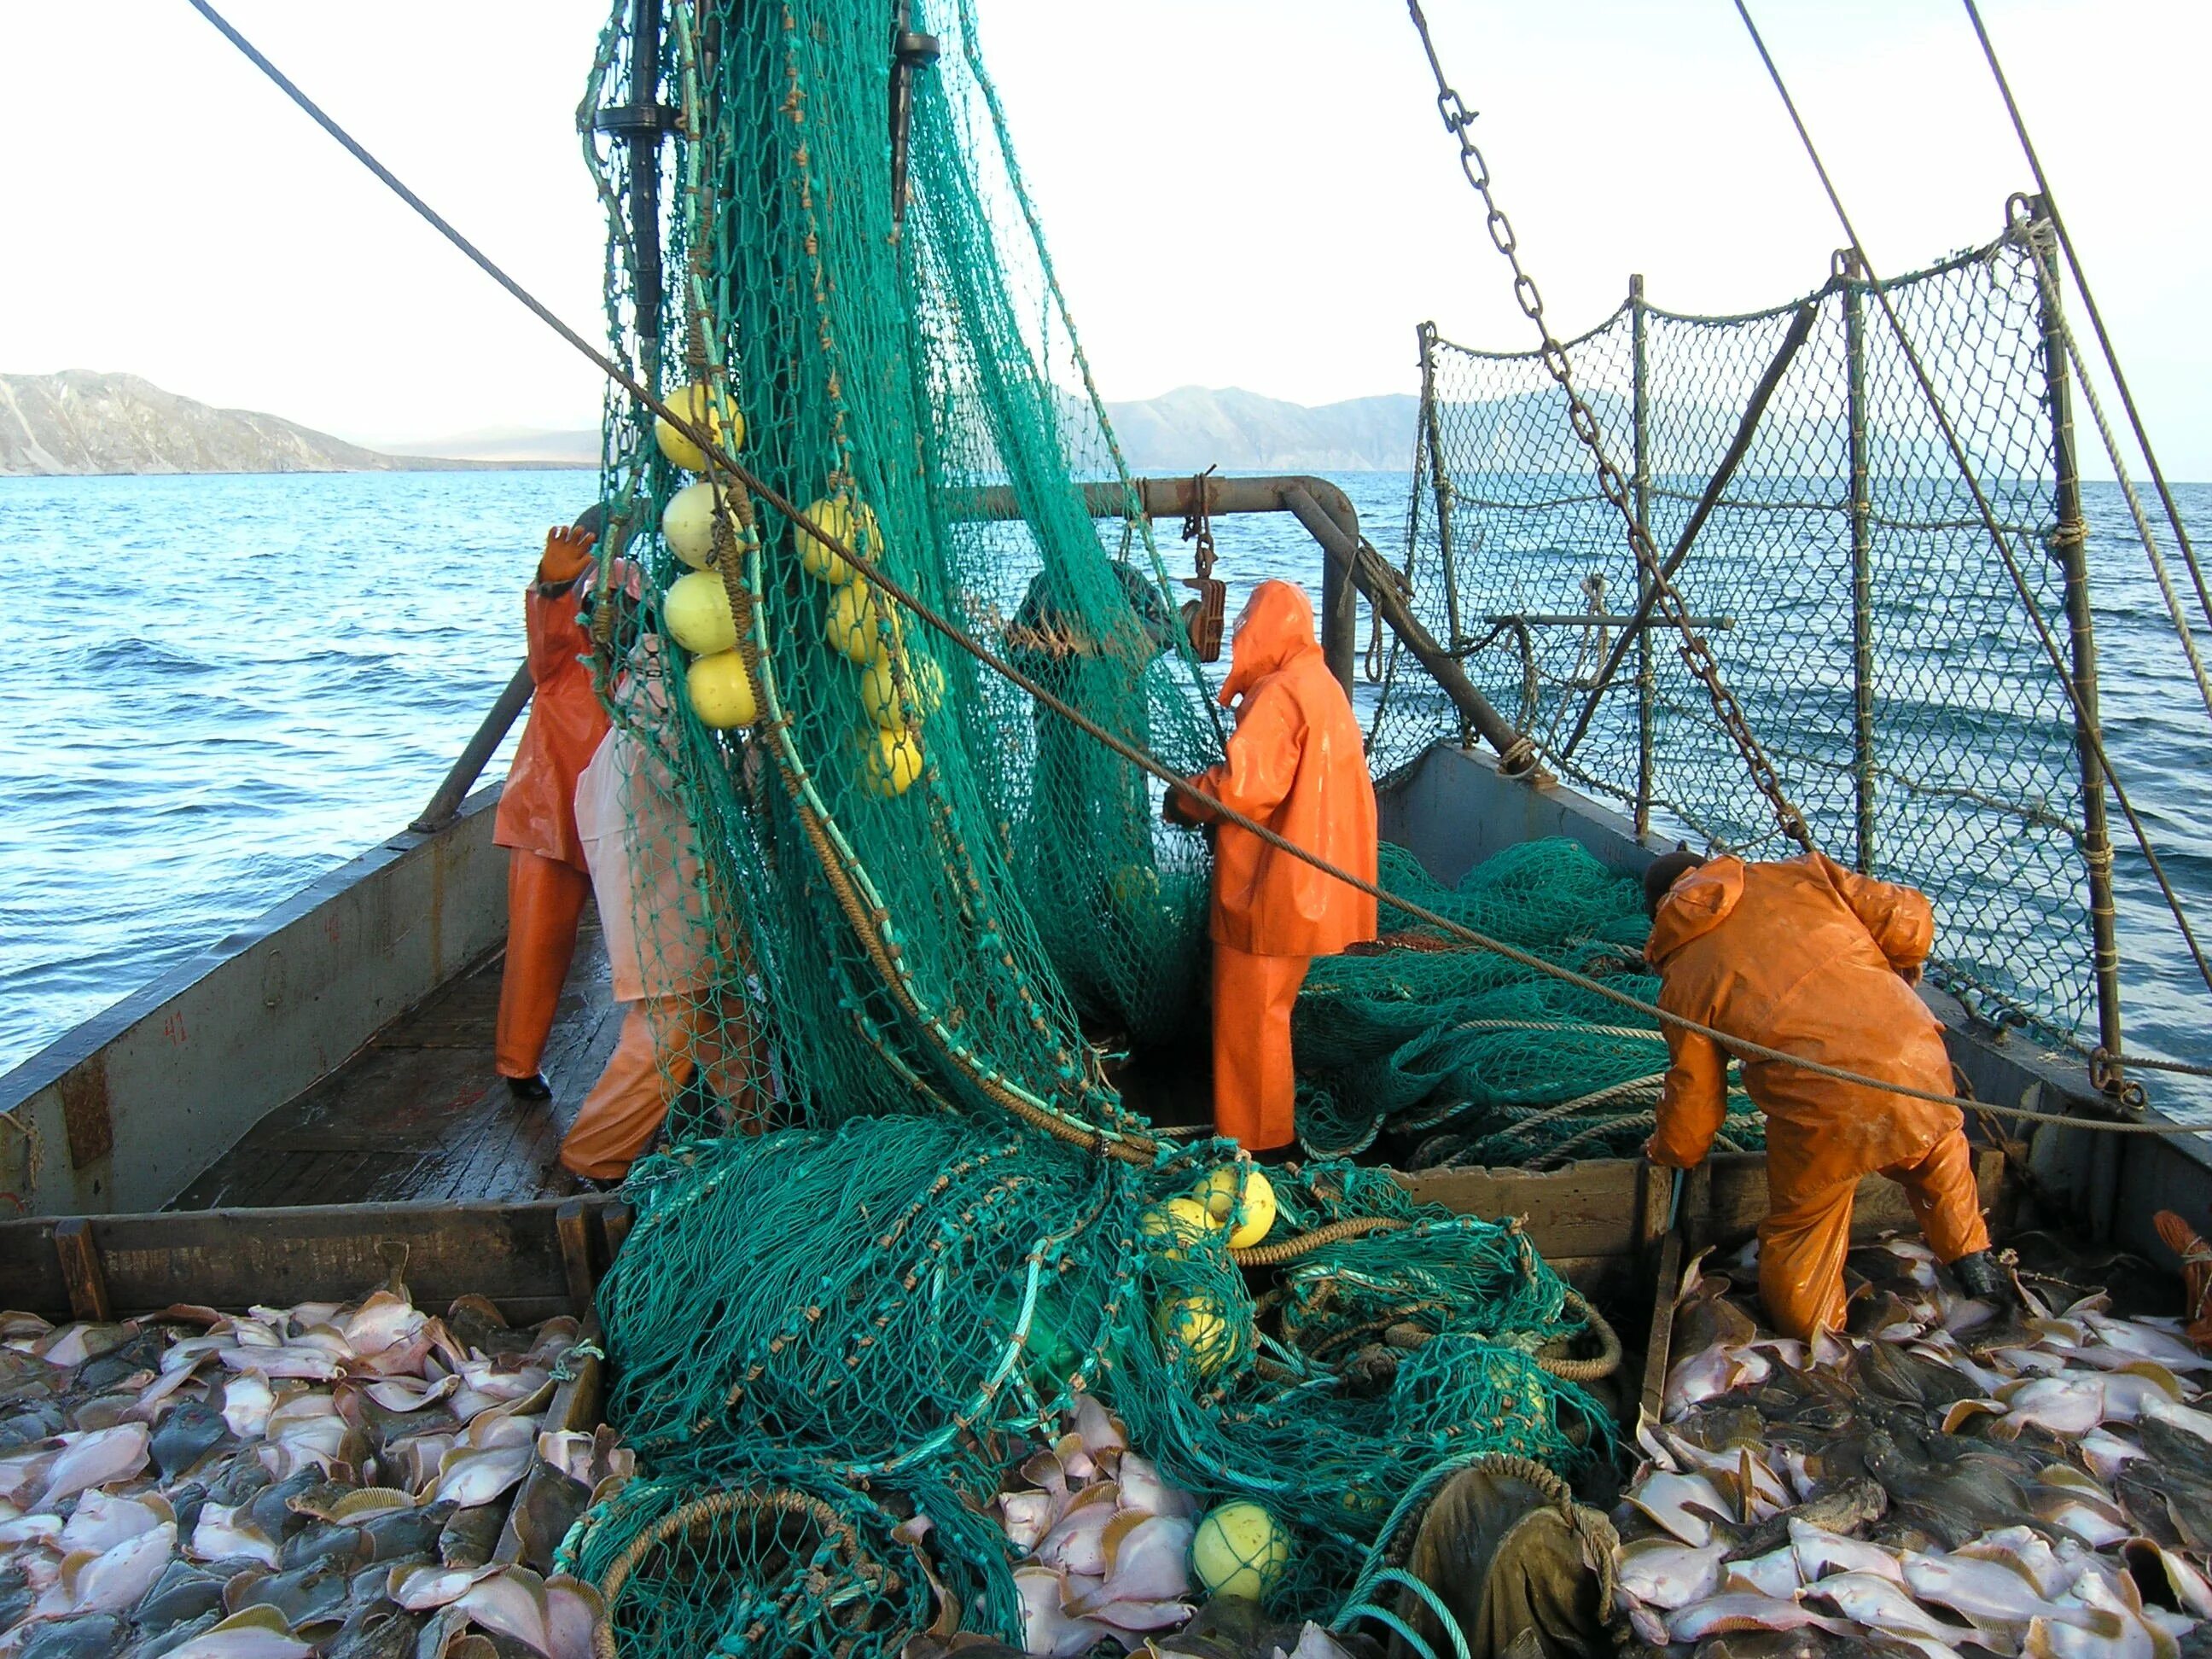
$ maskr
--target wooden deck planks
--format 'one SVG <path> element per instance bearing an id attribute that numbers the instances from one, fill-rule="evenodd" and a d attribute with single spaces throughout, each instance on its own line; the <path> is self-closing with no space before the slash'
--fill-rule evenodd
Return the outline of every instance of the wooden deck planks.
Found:
<path id="1" fill-rule="evenodd" d="M 515 1202 L 542 1198 L 558 1142 L 617 1039 L 623 1011 L 611 1000 L 611 978 L 595 915 L 587 912 L 543 1066 L 556 1097 L 544 1104 L 517 1102 L 494 1073 L 493 1043 L 503 959 L 497 952 L 391 1024 L 334 1074 L 264 1117 L 227 1153 L 198 1175 L 169 1207 L 179 1210 L 410 1202 Z"/>

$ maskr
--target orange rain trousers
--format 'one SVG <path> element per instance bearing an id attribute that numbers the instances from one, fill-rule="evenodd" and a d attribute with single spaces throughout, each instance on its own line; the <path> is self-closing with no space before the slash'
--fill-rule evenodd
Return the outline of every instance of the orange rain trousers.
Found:
<path id="1" fill-rule="evenodd" d="M 1377 907 L 1370 896 L 1267 843 L 1186 795 L 1170 792 L 1168 815 L 1186 823 L 1216 823 L 1210 933 L 1213 944 L 1215 1129 L 1255 1152 L 1288 1146 L 1295 1136 L 1291 1012 L 1310 959 L 1376 937 Z M 1256 586 L 1237 623 L 1231 668 L 1219 698 L 1238 710 L 1224 761 L 1190 781 L 1196 789 L 1338 867 L 1372 883 L 1377 870 L 1376 808 L 1357 718 L 1316 642 L 1311 604 L 1295 584 L 1271 580 Z"/>
<path id="2" fill-rule="evenodd" d="M 1772 1323 L 1782 1334 L 1808 1340 L 1817 1328 L 1841 1329 L 1844 1316 L 1844 1261 L 1849 1244 L 1856 1180 L 1776 1201 L 1759 1230 L 1759 1295 Z M 1884 1169 L 1879 1173 L 1904 1188 L 1931 1249 L 1946 1262 L 1990 1246 L 1972 1174 L 1971 1152 L 1961 1130 L 1946 1133 L 1917 1162 Z"/>
<path id="3" fill-rule="evenodd" d="M 579 617 L 579 577 L 592 540 L 586 532 L 557 530 L 549 533 L 545 554 L 524 598 L 527 660 L 534 685 L 530 710 L 496 812 L 494 842 L 509 849 L 508 936 L 495 1040 L 495 1068 L 501 1077 L 536 1076 L 573 954 L 580 907 L 591 890 L 574 806 L 578 779 L 609 728 L 583 658 L 592 644 Z"/>
<path id="4" fill-rule="evenodd" d="M 1911 987 L 1933 942 L 1933 908 L 1922 893 L 1862 876 L 1817 854 L 1784 862 L 1754 864 L 1719 857 L 1681 877 L 1660 904 L 1645 953 L 1663 976 L 1660 1006 L 1723 1032 L 1885 1082 L 1948 1094 L 1952 1075 L 1940 1025 Z M 1784 1061 L 1743 1060 L 1743 1086 L 1765 1113 L 1770 1217 L 1761 1230 L 1761 1297 L 1777 1326 L 1795 1337 L 1840 1317 L 1853 1189 L 1862 1176 L 1878 1170 L 1905 1186 L 1933 1250 L 1946 1261 L 1989 1247 L 1960 1114 L 1954 1107 L 1815 1076 Z M 1724 1117 L 1726 1055 L 1711 1039 L 1669 1026 L 1670 1064 L 1648 1153 L 1659 1164 L 1686 1169 L 1703 1159 Z"/>
<path id="5" fill-rule="evenodd" d="M 1233 1138 L 1247 1151 L 1260 1152 L 1290 1146 L 1295 1139 L 1295 1081 L 1291 1036 L 1291 1013 L 1311 957 L 1254 955 L 1216 943 L 1212 960 L 1214 1131 Z"/>
<path id="6" fill-rule="evenodd" d="M 588 876 L 568 863 L 519 848 L 511 850 L 507 887 L 508 933 L 495 1030 L 495 1070 L 500 1076 L 521 1079 L 537 1075 L 574 951 L 581 911 L 592 890 Z"/>
<path id="7" fill-rule="evenodd" d="M 741 1015 L 723 998 L 680 994 L 629 1002 L 617 1046 L 561 1145 L 558 1161 L 574 1174 L 600 1180 L 619 1180 L 651 1143 L 677 1094 L 703 1068 L 708 1085 L 732 1107 L 737 1125 L 748 1133 L 759 1133 L 758 1100 L 751 1085 L 756 1056 Z"/>

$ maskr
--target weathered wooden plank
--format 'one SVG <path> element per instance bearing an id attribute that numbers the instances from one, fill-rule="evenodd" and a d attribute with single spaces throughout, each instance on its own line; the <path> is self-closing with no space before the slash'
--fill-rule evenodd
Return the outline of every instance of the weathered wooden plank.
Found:
<path id="1" fill-rule="evenodd" d="M 1660 1248 L 1638 1407 L 1640 1422 L 1657 1423 L 1662 1414 L 1665 1375 L 1670 1364 L 1674 1298 L 1681 1276 L 1682 1237 L 1678 1230 L 1666 1232 Z"/>
<path id="2" fill-rule="evenodd" d="M 99 1250 L 86 1218 L 74 1217 L 63 1219 L 53 1230 L 52 1243 L 66 1290 L 72 1318 L 106 1322 L 112 1316 L 110 1298 Z"/>
<path id="3" fill-rule="evenodd" d="M 471 1291 L 488 1297 L 515 1323 L 530 1322 L 572 1308 L 572 1292 L 555 1222 L 560 1200 L 516 1205 L 358 1205 L 239 1211 L 180 1212 L 83 1218 L 102 1263 L 112 1314 L 127 1316 L 185 1301 L 223 1307 L 358 1297 L 386 1279 L 392 1253 L 404 1259 L 404 1275 L 419 1304 L 435 1310 Z M 0 1223 L 0 1303 L 50 1316 L 71 1316 L 70 1294 L 55 1253 L 54 1233 L 64 1222 L 27 1220 Z M 608 1200 L 595 1197 L 575 1200 L 593 1210 Z"/>
<path id="4" fill-rule="evenodd" d="M 1636 1161 L 1607 1159 L 1582 1162 L 1556 1172 L 1536 1173 L 1513 1169 L 1455 1169 L 1405 1174 L 1398 1177 L 1416 1199 L 1492 1219 L 1522 1217 L 1533 1243 L 1548 1259 L 1631 1255 L 1635 1249 L 1641 1165 Z"/>
<path id="5" fill-rule="evenodd" d="M 1545 1173 L 1507 1169 L 1456 1169 L 1408 1173 L 1398 1177 L 1414 1198 L 1494 1219 L 1523 1216 L 1530 1238 L 1547 1259 L 1637 1256 L 1666 1226 L 1664 1203 L 1651 1194 L 1671 1191 L 1671 1171 L 1657 1171 L 1650 1180 L 1665 1179 L 1662 1186 L 1648 1185 L 1644 1164 L 1626 1160 L 1589 1160 Z M 1691 1248 L 1733 1248 L 1752 1236 L 1767 1212 L 1768 1195 L 1763 1154 L 1717 1154 L 1686 1175 L 1679 1222 Z M 1861 1182 L 1854 1206 L 1853 1234 L 1862 1239 L 1890 1231 L 1912 1231 L 1917 1224 L 1901 1188 L 1877 1175 Z M 2003 1174 L 2002 1158 L 1991 1150 L 1977 1152 L 1976 1175 L 1984 1207 L 1996 1201 Z"/>

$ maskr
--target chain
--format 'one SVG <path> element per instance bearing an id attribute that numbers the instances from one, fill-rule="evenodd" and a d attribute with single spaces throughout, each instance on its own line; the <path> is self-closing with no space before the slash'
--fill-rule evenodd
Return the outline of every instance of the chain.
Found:
<path id="1" fill-rule="evenodd" d="M 1569 401 L 1571 428 L 1590 456 L 1600 491 L 1620 515 L 1635 556 L 1652 585 L 1656 605 L 1680 636 L 1679 653 L 1690 672 L 1704 684 L 1720 722 L 1739 751 L 1755 785 L 1771 803 L 1783 831 L 1807 851 L 1815 850 L 1813 837 L 1802 814 L 1786 795 L 1782 782 L 1731 692 L 1724 685 L 1711 649 L 1690 623 L 1688 610 L 1663 568 L 1661 556 L 1636 518 L 1626 481 L 1605 453 L 1597 418 L 1575 384 L 1567 354 L 1547 325 L 1541 293 L 1520 261 L 1517 238 L 1492 191 L 1490 169 L 1470 133 L 1475 116 L 1449 84 L 1438 57 L 1419 0 L 1407 0 L 1437 88 L 1437 105 L 1441 119 L 1459 146 L 1462 170 L 1484 204 L 1489 237 L 1512 271 L 1514 296 L 1522 312 L 1540 331 L 1541 362 Z"/>
<path id="2" fill-rule="evenodd" d="M 1183 521 L 1180 539 L 1194 542 L 1194 564 L 1196 575 L 1201 581 L 1211 577 L 1217 558 L 1214 536 L 1210 520 L 1210 479 L 1217 467 L 1211 465 L 1202 472 L 1192 475 L 1191 507 Z"/>

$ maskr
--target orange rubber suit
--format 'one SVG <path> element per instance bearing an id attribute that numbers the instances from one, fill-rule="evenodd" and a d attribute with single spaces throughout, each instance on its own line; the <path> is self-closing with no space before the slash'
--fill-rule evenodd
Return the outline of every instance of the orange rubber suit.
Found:
<path id="1" fill-rule="evenodd" d="M 1856 874 L 1816 854 L 1786 862 L 1751 864 L 1719 857 L 1678 878 L 1658 907 L 1646 954 L 1664 976 L 1660 1006 L 1728 1033 L 1844 1069 L 1929 1091 L 1951 1092 L 1951 1069 L 1939 1024 L 1911 988 L 1932 944 L 1932 908 L 1922 893 Z M 1744 1086 L 1765 1113 L 1770 1213 L 1760 1227 L 1760 1297 L 1776 1328 L 1793 1338 L 1842 1324 L 1844 1267 L 1856 1182 L 1875 1170 L 1904 1187 L 1931 1247 L 1945 1263 L 1990 1247 L 1958 1109 L 1808 1074 L 1782 1061 L 1742 1060 Z M 1685 1169 L 1704 1158 L 1724 1116 L 1726 1057 L 1711 1039 L 1670 1026 L 1666 1033 L 1672 1058 L 1648 1155 L 1660 1164 Z"/>
<path id="2" fill-rule="evenodd" d="M 1267 580 L 1255 587 L 1237 624 L 1231 667 L 1219 699 L 1238 711 L 1224 762 L 1191 780 L 1191 787 L 1340 868 L 1372 883 L 1377 870 L 1376 806 L 1356 716 L 1316 642 L 1312 609 L 1303 590 L 1286 581 Z M 1254 1152 L 1289 1146 L 1296 1137 L 1291 1012 L 1313 956 L 1334 953 L 1376 934 L 1376 907 L 1372 897 L 1267 844 L 1235 823 L 1218 822 L 1212 898 L 1214 1128 Z M 1166 812 L 1176 822 L 1217 822 L 1217 814 L 1181 791 L 1170 791 Z"/>
<path id="3" fill-rule="evenodd" d="M 580 913 L 592 888 L 574 816 L 575 784 L 609 727 L 581 657 L 591 643 L 578 616 L 578 586 L 595 538 L 588 529 L 550 531 L 537 577 L 525 595 L 528 665 L 534 684 L 530 713 L 496 813 L 494 843 L 509 848 L 508 932 L 495 1033 L 495 1070 L 514 1080 L 535 1079 L 572 958 Z"/>

